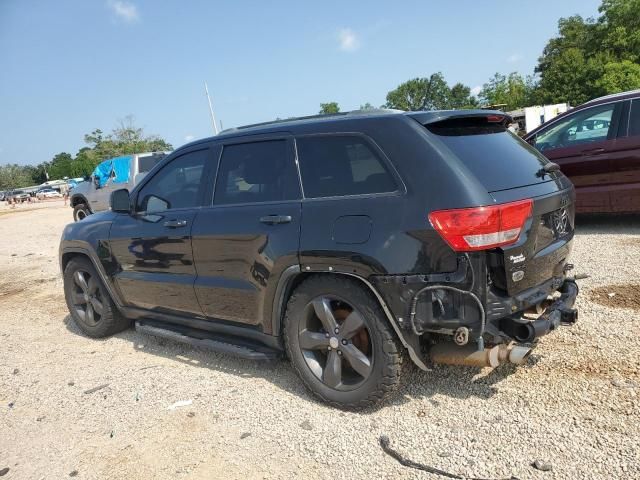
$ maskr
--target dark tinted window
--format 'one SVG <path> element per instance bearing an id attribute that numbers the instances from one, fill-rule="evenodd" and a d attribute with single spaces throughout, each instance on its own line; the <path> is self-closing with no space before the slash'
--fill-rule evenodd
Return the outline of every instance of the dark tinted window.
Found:
<path id="1" fill-rule="evenodd" d="M 628 135 L 631 136 L 640 135 L 640 99 L 634 99 L 632 103 L 629 121 L 629 126 Z"/>
<path id="2" fill-rule="evenodd" d="M 455 156 L 489 191 L 496 191 L 543 182 L 550 179 L 549 175 L 542 176 L 538 173 L 547 160 L 536 150 L 500 124 L 491 124 L 481 120 L 466 119 L 459 121 L 446 121 L 427 125 L 428 129 L 437 136 Z"/>
<path id="3" fill-rule="evenodd" d="M 353 136 L 318 136 L 302 137 L 297 139 L 298 154 L 305 197 L 310 198 L 392 192 L 396 190 L 396 184 L 382 161 L 376 153 L 363 139 Z"/>
<path id="4" fill-rule="evenodd" d="M 139 173 L 148 172 L 167 155 L 163 153 L 158 153 L 138 158 L 138 169 Z"/>
<path id="5" fill-rule="evenodd" d="M 157 212 L 171 209 L 196 207 L 201 205 L 203 182 L 203 174 L 209 154 L 207 149 L 194 152 L 187 153 L 173 160 L 156 173 L 153 177 L 141 190 L 138 195 L 136 211 Z"/>
<path id="6" fill-rule="evenodd" d="M 290 200 L 300 198 L 298 177 L 293 160 L 288 153 L 287 140 L 276 140 L 224 146 L 215 188 L 214 204 L 231 204 Z"/>

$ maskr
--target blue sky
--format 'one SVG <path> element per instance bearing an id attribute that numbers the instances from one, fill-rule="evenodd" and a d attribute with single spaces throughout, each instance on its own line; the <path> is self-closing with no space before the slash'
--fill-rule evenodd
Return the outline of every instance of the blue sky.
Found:
<path id="1" fill-rule="evenodd" d="M 62 151 L 74 154 L 83 146 L 83 136 L 97 127 L 109 132 L 121 118 L 131 114 L 147 133 L 160 134 L 176 147 L 192 139 L 211 135 L 211 126 L 202 81 L 208 82 L 216 114 L 226 128 L 270 119 L 317 113 L 320 102 L 337 101 L 343 110 L 354 109 L 367 102 L 377 106 L 385 102 L 386 93 L 407 79 L 442 71 L 450 85 L 459 81 L 478 88 L 496 72 L 531 74 L 546 41 L 556 34 L 558 18 L 571 15 L 596 16 L 600 0 L 475 1 L 469 0 L 445 1 L 291 1 L 65 0 L 0 0 L 0 163 L 37 164 Z"/>

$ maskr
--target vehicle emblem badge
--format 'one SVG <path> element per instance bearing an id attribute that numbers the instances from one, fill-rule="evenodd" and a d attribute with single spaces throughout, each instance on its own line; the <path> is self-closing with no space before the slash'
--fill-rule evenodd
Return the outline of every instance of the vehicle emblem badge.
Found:
<path id="1" fill-rule="evenodd" d="M 520 254 L 516 256 L 509 256 L 509 260 L 513 263 L 519 263 L 524 262 L 526 258 L 524 255 L 525 254 Z"/>
<path id="2" fill-rule="evenodd" d="M 521 270 L 513 272 L 512 277 L 513 281 L 516 282 L 521 281 L 524 277 L 524 271 Z"/>
<path id="3" fill-rule="evenodd" d="M 553 229 L 557 235 L 563 235 L 568 232 L 569 222 L 569 216 L 566 208 L 562 208 L 553 213 L 552 218 Z"/>

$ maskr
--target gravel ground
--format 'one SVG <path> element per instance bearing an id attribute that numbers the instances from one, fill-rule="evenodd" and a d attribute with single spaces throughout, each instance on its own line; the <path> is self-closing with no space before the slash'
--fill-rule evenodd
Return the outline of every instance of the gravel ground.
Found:
<path id="1" fill-rule="evenodd" d="M 287 363 L 259 364 L 163 341 L 129 331 L 101 341 L 86 339 L 70 321 L 64 302 L 57 260 L 58 239 L 65 223 L 71 220 L 71 209 L 58 200 L 12 212 L 0 208 L 0 473 L 9 468 L 3 479 L 77 478 L 209 478 L 443 478 L 403 466 L 382 452 L 377 437 L 387 434 L 393 447 L 412 460 L 467 476 L 531 479 L 640 478 L 640 321 L 640 311 L 597 304 L 588 299 L 593 288 L 638 283 L 636 275 L 640 272 L 640 218 L 581 219 L 572 257 L 577 272 L 593 276 L 581 282 L 579 323 L 543 339 L 526 366 L 483 370 L 441 366 L 428 373 L 407 365 L 404 382 L 397 394 L 377 409 L 358 413 L 341 412 L 318 403 L 306 392 Z M 552 471 L 541 472 L 530 465 L 535 459 L 550 463 Z M 170 410 L 172 403 L 191 399 L 192 404 Z"/>

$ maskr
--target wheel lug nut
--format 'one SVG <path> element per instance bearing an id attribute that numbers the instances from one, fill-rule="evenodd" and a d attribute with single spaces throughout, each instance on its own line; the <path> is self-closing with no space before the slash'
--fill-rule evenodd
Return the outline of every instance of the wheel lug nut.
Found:
<path id="1" fill-rule="evenodd" d="M 336 327 L 334 330 L 334 331 L 337 335 L 339 332 L 339 328 Z"/>
<path id="2" fill-rule="evenodd" d="M 345 339 L 343 339 L 341 343 L 344 345 L 347 345 L 348 341 Z"/>
<path id="3" fill-rule="evenodd" d="M 328 338 L 330 337 L 330 334 L 329 333 L 325 333 L 325 337 Z"/>
<path id="4" fill-rule="evenodd" d="M 329 351 L 333 350 L 332 349 L 329 345 L 328 350 Z"/>
<path id="5" fill-rule="evenodd" d="M 342 353 L 339 349 L 337 353 L 339 354 L 337 355 L 340 355 L 341 357 Z"/>

